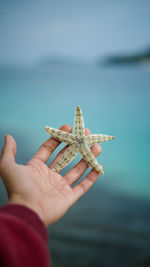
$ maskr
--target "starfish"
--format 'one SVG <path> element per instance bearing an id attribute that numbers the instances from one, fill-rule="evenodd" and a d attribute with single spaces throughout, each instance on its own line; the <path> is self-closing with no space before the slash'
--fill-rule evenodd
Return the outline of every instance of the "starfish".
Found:
<path id="1" fill-rule="evenodd" d="M 84 126 L 84 122 L 82 114 L 82 112 L 79 106 L 77 106 L 76 109 L 75 115 L 74 126 L 75 134 L 67 133 L 60 130 L 55 129 L 48 126 L 45 127 L 45 130 L 56 139 L 61 142 L 65 142 L 69 145 L 67 149 L 62 156 L 51 170 L 57 172 L 59 172 L 72 161 L 73 158 L 80 152 L 83 158 L 87 163 L 87 164 L 93 168 L 98 172 L 102 174 L 104 174 L 102 166 L 100 165 L 91 151 L 89 147 L 89 145 L 93 145 L 93 144 L 105 142 L 116 138 L 113 136 L 106 135 L 102 134 L 94 134 L 86 136 L 85 135 Z"/>

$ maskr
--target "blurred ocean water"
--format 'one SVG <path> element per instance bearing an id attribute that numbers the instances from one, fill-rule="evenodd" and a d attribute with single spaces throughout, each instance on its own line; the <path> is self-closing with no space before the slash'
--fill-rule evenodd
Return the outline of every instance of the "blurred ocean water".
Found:
<path id="1" fill-rule="evenodd" d="M 49 136 L 44 130 L 44 126 L 48 125 L 57 128 L 68 122 L 73 128 L 74 114 L 76 105 L 80 105 L 83 112 L 86 127 L 90 129 L 92 133 L 103 133 L 116 136 L 116 140 L 102 144 L 102 153 L 97 160 L 103 165 L 105 174 L 97 181 L 95 185 L 66 215 L 60 222 L 50 228 L 50 244 L 54 261 L 53 266 L 91 266 L 92 262 L 96 266 L 111 266 L 111 262 L 118 266 L 149 266 L 150 260 L 150 230 L 149 226 L 150 216 L 150 162 L 149 158 L 150 144 L 150 71 L 147 67 L 103 68 L 54 68 L 45 69 L 41 68 L 23 69 L 0 69 L 0 146 L 3 146 L 3 134 L 8 133 L 14 136 L 18 146 L 17 161 L 24 164 L 35 152 L 41 143 L 45 141 Z M 5 196 L 4 189 L 1 189 L 0 202 L 3 203 Z M 66 171 L 80 159 L 79 155 L 64 171 Z M 71 258 L 79 258 L 71 265 Z"/>
<path id="2" fill-rule="evenodd" d="M 92 133 L 104 133 L 117 136 L 116 140 L 102 144 L 102 153 L 98 160 L 104 165 L 105 175 L 109 176 L 109 179 L 102 178 L 102 183 L 113 190 L 122 191 L 123 193 L 150 199 L 150 170 L 149 166 L 150 134 L 150 121 L 149 117 L 150 111 L 150 70 L 139 68 L 126 68 L 122 69 L 116 68 L 95 69 L 87 68 L 72 68 L 70 69 L 56 68 L 50 69 L 12 69 L 1 69 L 0 74 L 1 106 L 0 104 L 1 138 L 3 133 L 14 133 L 25 139 L 29 147 L 29 153 L 37 149 L 38 147 L 48 136 L 44 129 L 45 124 L 56 128 L 65 123 L 69 123 L 73 128 L 74 114 L 76 105 L 80 105 L 82 109 L 86 127 L 90 128 Z"/>

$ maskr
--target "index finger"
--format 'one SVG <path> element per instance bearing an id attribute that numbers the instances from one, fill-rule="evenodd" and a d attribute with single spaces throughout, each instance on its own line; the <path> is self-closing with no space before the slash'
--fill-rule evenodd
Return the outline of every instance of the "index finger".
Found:
<path id="1" fill-rule="evenodd" d="M 38 159 L 44 162 L 46 162 L 49 158 L 53 152 L 57 147 L 60 143 L 59 141 L 52 137 L 51 137 L 41 145 L 39 149 L 33 157 L 33 159 Z M 70 125 L 66 124 L 65 124 L 59 128 L 60 130 L 71 133 L 72 131 L 72 129 Z"/>

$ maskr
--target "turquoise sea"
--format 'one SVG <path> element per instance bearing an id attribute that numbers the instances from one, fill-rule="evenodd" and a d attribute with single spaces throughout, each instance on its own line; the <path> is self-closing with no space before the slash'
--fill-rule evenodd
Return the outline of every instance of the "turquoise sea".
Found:
<path id="1" fill-rule="evenodd" d="M 53 266 L 92 266 L 124 266 L 149 266 L 150 258 L 150 151 L 150 70 L 148 66 L 93 68 L 95 67 L 77 67 L 65 68 L 56 66 L 52 68 L 0 68 L 0 148 L 3 144 L 3 134 L 8 133 L 13 135 L 16 140 L 18 149 L 16 160 L 21 163 L 28 161 L 38 148 L 40 144 L 48 138 L 48 134 L 44 130 L 44 126 L 48 125 L 57 128 L 67 122 L 73 127 L 75 107 L 79 104 L 82 110 L 86 126 L 94 133 L 102 133 L 116 136 L 115 140 L 102 144 L 102 153 L 97 160 L 103 165 L 105 174 L 99 178 L 94 187 L 56 224 L 50 228 L 50 244 L 53 257 Z M 0 200 L 1 205 L 7 197 L 1 184 Z M 79 160 L 80 156 L 71 163 L 72 165 Z M 70 167 L 66 167 L 65 172 Z"/>

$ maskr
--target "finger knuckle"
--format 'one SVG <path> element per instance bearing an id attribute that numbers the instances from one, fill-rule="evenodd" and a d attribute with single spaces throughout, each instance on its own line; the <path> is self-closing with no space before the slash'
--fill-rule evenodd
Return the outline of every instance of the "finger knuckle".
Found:
<path id="1" fill-rule="evenodd" d="M 93 148 L 91 149 L 93 154 L 96 156 L 97 156 L 101 153 L 102 149 L 101 151 L 101 146 L 97 145 L 99 144 L 95 144 L 91 147 Z"/>
<path id="2" fill-rule="evenodd" d="M 49 152 L 52 153 L 55 148 L 54 145 L 48 144 L 50 145 L 46 144 L 41 145 Z"/>
<path id="3" fill-rule="evenodd" d="M 75 170 L 75 172 L 79 175 L 83 173 L 81 172 L 84 172 L 88 166 L 83 160 L 81 163 L 80 161 L 80 165 L 76 165 Z"/>

